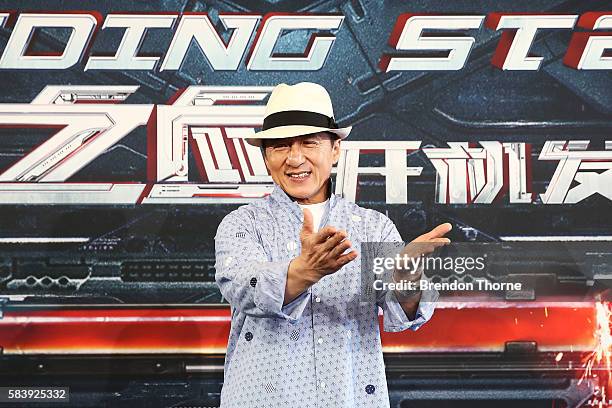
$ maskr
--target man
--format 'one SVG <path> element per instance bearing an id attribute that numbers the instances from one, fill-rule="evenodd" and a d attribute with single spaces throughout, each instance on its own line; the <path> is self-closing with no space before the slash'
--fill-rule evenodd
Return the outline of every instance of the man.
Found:
<path id="1" fill-rule="evenodd" d="M 225 363 L 225 377 L 221 397 L 221 408 L 286 407 L 294 408 L 311 407 L 389 407 L 389 402 L 379 330 L 378 307 L 382 307 L 384 330 L 389 331 L 416 330 L 432 316 L 439 294 L 436 290 L 379 291 L 372 302 L 364 302 L 361 293 L 361 258 L 359 252 L 361 242 L 402 242 L 401 237 L 392 221 L 380 212 L 360 207 L 331 192 L 331 167 L 339 160 L 341 140 L 348 136 L 352 127 L 338 128 L 334 121 L 331 99 L 323 87 L 313 83 L 302 82 L 292 86 L 283 83 L 275 87 L 267 103 L 262 131 L 247 139 L 249 143 L 262 148 L 265 162 L 275 184 L 270 196 L 234 210 L 223 219 L 215 235 L 216 258 L 216 281 L 224 297 L 231 305 L 232 321 Z M 416 239 L 428 247 L 420 253 L 429 252 L 450 240 L 441 237 L 450 230 L 450 224 L 444 224 Z M 396 270 L 394 280 L 416 280 L 420 275 Z M 421 254 L 405 250 L 415 257 Z"/>

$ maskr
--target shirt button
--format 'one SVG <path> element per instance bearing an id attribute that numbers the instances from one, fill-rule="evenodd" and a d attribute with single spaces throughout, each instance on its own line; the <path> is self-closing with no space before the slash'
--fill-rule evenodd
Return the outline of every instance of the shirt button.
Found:
<path id="1" fill-rule="evenodd" d="M 319 337 L 318 339 L 318 343 L 321 344 L 323 343 L 323 338 Z"/>
<path id="2" fill-rule="evenodd" d="M 322 388 L 325 388 L 326 385 L 325 382 L 321 381 L 319 385 L 321 389 Z"/>
<path id="3" fill-rule="evenodd" d="M 297 341 L 299 338 L 300 333 L 299 330 L 293 330 L 293 331 L 290 336 L 290 339 L 294 341 Z"/>
<path id="4" fill-rule="evenodd" d="M 361 217 L 357 215 L 353 215 L 352 218 L 353 221 L 361 221 Z"/>
<path id="5" fill-rule="evenodd" d="M 245 335 L 245 338 L 247 341 L 251 341 L 253 338 L 253 334 L 251 332 L 247 332 Z"/>
<path id="6" fill-rule="evenodd" d="M 250 286 L 255 287 L 257 283 L 257 281 L 256 277 L 252 277 L 250 281 Z"/>
<path id="7" fill-rule="evenodd" d="M 297 248 L 297 243 L 293 241 L 289 241 L 287 244 L 287 249 L 291 251 L 296 250 Z"/>
<path id="8" fill-rule="evenodd" d="M 375 388 L 374 385 L 370 384 L 368 384 L 365 388 L 366 393 L 369 394 L 373 394 L 375 392 Z"/>
<path id="9" fill-rule="evenodd" d="M 226 257 L 225 264 L 227 266 L 231 264 L 229 263 L 231 263 L 233 259 L 232 257 L 228 257 L 227 259 Z"/>
<path id="10" fill-rule="evenodd" d="M 321 302 L 321 298 L 320 297 L 316 297 L 315 300 L 315 302 L 320 303 Z"/>

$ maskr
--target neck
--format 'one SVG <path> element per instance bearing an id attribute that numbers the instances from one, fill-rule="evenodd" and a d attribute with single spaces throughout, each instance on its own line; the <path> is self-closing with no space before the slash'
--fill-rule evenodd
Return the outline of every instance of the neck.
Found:
<path id="1" fill-rule="evenodd" d="M 307 198 L 298 198 L 292 197 L 290 198 L 300 204 L 306 205 L 311 204 L 315 204 L 324 202 L 330 197 L 331 193 L 331 177 L 320 190 L 312 196 Z"/>
<path id="2" fill-rule="evenodd" d="M 307 202 L 303 202 L 303 200 L 301 201 L 296 201 L 299 205 L 308 206 L 312 205 L 321 204 L 325 202 L 326 200 L 315 202 L 310 202 L 312 201 Z"/>

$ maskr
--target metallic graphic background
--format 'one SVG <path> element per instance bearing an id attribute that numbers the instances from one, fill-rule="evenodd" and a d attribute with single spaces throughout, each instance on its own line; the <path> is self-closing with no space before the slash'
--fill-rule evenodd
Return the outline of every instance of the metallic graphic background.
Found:
<path id="1" fill-rule="evenodd" d="M 0 205 L 0 349 L 8 354 L 49 353 L 47 361 L 40 355 L 3 361 L 2 383 L 16 371 L 27 385 L 33 373 L 70 376 L 79 406 L 181 406 L 218 403 L 219 368 L 228 326 L 228 309 L 214 283 L 214 234 L 222 217 L 237 206 L 232 204 L 129 205 L 23 205 Z M 237 71 L 214 71 L 194 43 L 179 71 L 84 71 L 84 62 L 64 71 L 0 71 L 0 103 L 28 103 L 47 85 L 140 86 L 125 104 L 166 104 L 180 89 L 193 85 L 273 86 L 281 82 L 315 81 L 326 87 L 332 96 L 336 118 L 340 125 L 352 124 L 351 141 L 422 141 L 421 148 L 448 147 L 447 142 L 503 141 L 531 143 L 532 193 L 544 193 L 558 162 L 537 160 L 545 140 L 590 140 L 589 150 L 604 150 L 605 140 L 612 140 L 612 75 L 607 71 L 576 71 L 561 63 L 573 30 L 541 30 L 530 52 L 545 57 L 540 71 L 501 71 L 490 64 L 501 33 L 485 28 L 469 31 L 477 39 L 466 65 L 461 71 L 421 71 L 381 73 L 377 67 L 381 54 L 391 51 L 387 43 L 398 16 L 403 13 L 487 14 L 495 11 L 580 14 L 585 11 L 612 10 L 612 1 L 385 1 L 381 0 L 135 1 L 47 1 L 43 4 L 36 1 L 0 1 L 0 10 L 95 10 L 104 16 L 111 12 L 207 12 L 225 41 L 229 38 L 218 18 L 220 12 L 252 12 L 339 13 L 346 16 L 323 68 L 315 72 L 248 71 L 243 62 Z M 545 283 L 562 289 L 558 293 L 571 297 L 577 303 L 534 302 L 527 296 L 508 308 L 492 309 L 485 305 L 450 303 L 436 311 L 437 320 L 412 337 L 388 334 L 384 340 L 393 408 L 515 406 L 580 406 L 598 392 L 596 382 L 578 382 L 575 369 L 582 364 L 580 352 L 595 346 L 596 310 L 584 301 L 601 289 L 581 273 L 561 268 L 539 276 Z M 389 214 L 407 242 L 441 222 L 453 222 L 452 241 L 475 243 L 557 236 L 564 240 L 612 237 L 612 201 L 597 193 L 574 205 L 510 204 L 506 197 L 492 204 L 436 204 L 436 172 L 421 149 L 409 155 L 408 165 L 424 167 L 420 177 L 409 177 L 408 204 L 386 204 L 383 177 L 359 177 L 357 203 Z M 68 180 L 72 182 L 147 182 L 147 131 L 143 125 Z M 53 134 L 57 129 L 0 128 L 0 170 L 7 168 Z M 39 52 L 61 51 L 69 31 L 44 29 L 35 34 L 33 49 Z M 90 54 L 113 54 L 121 40 L 122 29 L 104 29 L 97 33 Z M 171 41 L 172 30 L 151 30 L 142 45 L 142 54 L 163 54 Z M 284 32 L 277 46 L 279 52 L 302 52 L 311 33 L 303 30 Z M 181 310 L 180 314 L 199 317 L 202 326 L 179 324 L 176 334 L 166 327 L 175 318 L 148 306 L 161 304 Z M 593 273 L 610 274 L 610 252 L 603 248 L 584 262 Z M 116 314 L 130 322 L 101 326 L 81 322 L 81 318 L 108 319 Z M 541 254 L 516 260 L 527 274 L 540 265 Z M 75 354 L 112 354 L 114 343 L 117 357 L 92 357 L 98 366 Z M 4 49 L 12 30 L 0 27 L 0 49 Z M 384 156 L 374 154 L 364 158 L 368 165 L 380 166 Z M 177 344 L 187 330 L 192 338 L 183 351 Z M 449 327 L 461 320 L 465 325 L 457 337 Z M 152 351 L 154 355 L 132 361 L 133 355 Z M 56 313 L 54 307 L 70 305 L 73 311 Z M 199 345 L 203 360 L 190 361 Z M 196 161 L 190 153 L 190 167 L 196 168 Z M 193 380 L 192 373 L 200 373 L 205 378 Z M 65 324 L 76 331 L 68 337 Z"/>

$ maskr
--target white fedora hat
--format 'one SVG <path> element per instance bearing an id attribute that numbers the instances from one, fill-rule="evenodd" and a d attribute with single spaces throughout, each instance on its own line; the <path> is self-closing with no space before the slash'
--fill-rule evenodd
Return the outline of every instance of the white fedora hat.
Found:
<path id="1" fill-rule="evenodd" d="M 272 139 L 294 137 L 324 131 L 328 131 L 336 134 L 342 139 L 346 138 L 353 126 L 339 128 L 335 121 L 331 99 L 326 89 L 321 85 L 310 82 L 301 82 L 294 85 L 283 83 L 276 86 L 273 90 L 266 105 L 264 121 L 261 131 L 246 139 L 249 144 L 260 147 L 262 139 Z"/>

